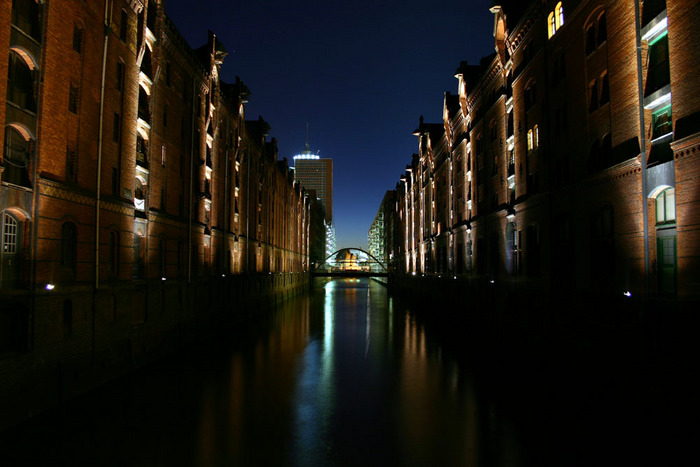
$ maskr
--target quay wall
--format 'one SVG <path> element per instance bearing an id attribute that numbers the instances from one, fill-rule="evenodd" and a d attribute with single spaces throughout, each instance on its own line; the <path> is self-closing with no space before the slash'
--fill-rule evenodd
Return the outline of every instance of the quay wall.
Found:
<path id="1" fill-rule="evenodd" d="M 558 353 L 575 361 L 600 361 L 613 360 L 643 367 L 653 362 L 659 366 L 663 362 L 676 366 L 698 352 L 700 348 L 694 335 L 699 323 L 697 302 L 673 298 L 596 294 L 574 294 L 536 287 L 525 282 L 431 276 L 395 274 L 389 278 L 389 289 L 394 299 L 404 301 L 419 318 L 446 329 L 463 343 L 479 353 L 490 352 L 501 353 L 505 359 L 512 359 L 517 354 L 552 355 Z"/>
<path id="2" fill-rule="evenodd" d="M 29 419 L 99 385 L 112 381 L 161 358 L 174 350 L 198 345 L 202 340 L 217 336 L 241 323 L 259 318 L 278 303 L 308 290 L 309 278 L 307 273 L 235 275 L 191 281 L 146 281 L 105 286 L 96 291 L 88 286 L 58 287 L 51 291 L 2 297 L 4 302 L 12 302 L 16 307 L 35 311 L 26 313 L 23 319 L 31 323 L 32 334 L 25 350 L 0 355 L 0 430 Z"/>

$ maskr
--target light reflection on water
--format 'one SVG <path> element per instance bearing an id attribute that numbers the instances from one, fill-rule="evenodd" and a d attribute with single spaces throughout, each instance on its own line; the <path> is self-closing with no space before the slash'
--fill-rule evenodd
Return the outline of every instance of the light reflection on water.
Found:
<path id="1" fill-rule="evenodd" d="M 493 446 L 517 459 L 518 446 L 508 423 L 501 423 L 494 413 L 483 409 L 471 372 L 427 334 L 423 326 L 402 309 L 397 309 L 382 285 L 366 280 L 344 280 L 319 282 L 310 297 L 299 298 L 287 303 L 267 321 L 249 326 L 245 332 L 232 333 L 229 339 L 193 352 L 187 351 L 67 405 L 61 414 L 37 420 L 4 446 L 14 457 L 29 463 L 86 463 L 108 465 L 491 465 Z M 28 439 L 46 449 L 21 451 Z"/>

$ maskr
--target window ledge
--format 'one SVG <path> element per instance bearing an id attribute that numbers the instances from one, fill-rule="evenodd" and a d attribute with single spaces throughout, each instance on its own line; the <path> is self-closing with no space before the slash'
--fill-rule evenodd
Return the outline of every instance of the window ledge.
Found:
<path id="1" fill-rule="evenodd" d="M 647 24 L 642 27 L 640 32 L 642 40 L 647 41 L 651 41 L 666 31 L 668 22 L 666 9 L 665 9 Z"/>
<path id="2" fill-rule="evenodd" d="M 671 87 L 670 83 L 661 88 L 648 96 L 644 98 L 644 109 L 648 110 L 652 110 L 666 104 L 671 101 Z"/>

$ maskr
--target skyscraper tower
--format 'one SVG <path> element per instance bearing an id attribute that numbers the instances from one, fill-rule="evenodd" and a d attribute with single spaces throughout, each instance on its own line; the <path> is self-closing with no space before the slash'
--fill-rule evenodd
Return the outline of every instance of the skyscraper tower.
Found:
<path id="1" fill-rule="evenodd" d="M 305 151 L 300 154 L 293 156 L 295 180 L 300 182 L 307 190 L 315 190 L 318 199 L 324 207 L 326 215 L 326 238 L 327 242 L 326 247 L 327 254 L 329 255 L 335 251 L 335 232 L 333 222 L 333 160 L 329 158 L 320 158 L 320 156 L 311 152 L 308 141 L 308 125 Z"/>

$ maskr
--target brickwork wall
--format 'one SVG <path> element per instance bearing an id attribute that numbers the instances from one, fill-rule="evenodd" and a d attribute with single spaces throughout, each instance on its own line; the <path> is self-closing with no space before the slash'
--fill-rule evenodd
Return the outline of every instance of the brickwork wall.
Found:
<path id="1" fill-rule="evenodd" d="M 482 59 L 476 80 L 465 62 L 458 70 L 460 105 L 469 130 L 468 152 L 460 148 L 460 132 L 446 124 L 443 147 L 453 147 L 453 153 L 442 157 L 466 157 L 470 165 L 461 177 L 448 182 L 441 172 L 430 174 L 439 183 L 453 183 L 454 191 L 472 189 L 472 209 L 460 208 L 464 220 L 457 220 L 433 240 L 411 232 L 411 214 L 405 208 L 410 186 L 419 182 L 420 165 L 414 160 L 397 191 L 402 231 L 414 236 L 403 241 L 421 248 L 444 247 L 450 234 L 455 234 L 454 250 L 446 253 L 455 259 L 455 271 L 462 260 L 468 266 L 471 246 L 473 269 L 462 272 L 465 280 L 501 279 L 509 286 L 558 293 L 649 296 L 670 292 L 660 289 L 661 278 L 657 266 L 655 201 L 648 196 L 675 185 L 676 224 L 664 226 L 665 234 L 677 234 L 675 296 L 683 300 L 697 298 L 699 201 L 697 144 L 700 108 L 691 78 L 698 69 L 698 54 L 691 37 L 700 17 L 699 2 L 667 2 L 673 123 L 683 119 L 683 137 L 671 143 L 676 159 L 666 163 L 676 178 L 658 187 L 649 186 L 645 194 L 642 189 L 642 154 L 659 153 L 662 143 L 652 140 L 652 108 L 643 109 L 644 129 L 640 122 L 640 75 L 644 87 L 649 73 L 649 40 L 642 40 L 640 71 L 637 66 L 637 37 L 634 2 L 595 1 L 564 2 L 564 23 L 548 38 L 547 17 L 557 2 L 533 2 L 516 21 L 495 11 L 506 23 L 505 52 Z M 507 116 L 512 95 L 515 199 L 511 199 L 507 181 Z M 402 259 L 409 272 L 437 274 L 445 272 L 429 263 L 426 271 Z M 444 205 L 449 189 L 438 186 L 439 206 Z M 645 263 L 645 230 L 648 234 L 648 268 Z M 664 161 L 648 159 L 652 167 Z M 646 230 L 644 223 L 645 210 L 649 215 Z"/>
<path id="2" fill-rule="evenodd" d="M 226 57 L 213 34 L 202 49 L 193 50 L 167 19 L 157 1 L 115 2 L 106 49 L 104 99 L 101 106 L 102 64 L 105 50 L 104 3 L 73 0 L 41 2 L 43 31 L 35 44 L 40 82 L 37 112 L 13 113 L 36 125 L 27 131 L 35 149 L 29 159 L 29 182 L 21 186 L 3 180 L 0 190 L 0 213 L 8 212 L 19 222 L 18 267 L 14 278 L 6 270 L 0 283 L 0 372 L 1 426 L 18 421 L 147 362 L 172 349 L 248 318 L 250 314 L 301 290 L 308 284 L 308 244 L 308 202 L 304 190 L 290 178 L 288 165 L 277 161 L 276 142 L 269 140 L 262 121 L 245 123 L 247 89 L 242 82 L 226 83 L 219 80 Z M 11 40 L 24 40 L 12 24 L 12 1 L 0 5 L 0 45 L 8 57 Z M 8 78 L 0 81 L 0 95 L 6 97 Z M 76 228 L 70 239 L 64 238 L 69 222 Z M 5 108 L 0 108 L 0 119 L 8 125 Z M 3 61 L 0 72 L 8 76 L 7 61 Z"/>

